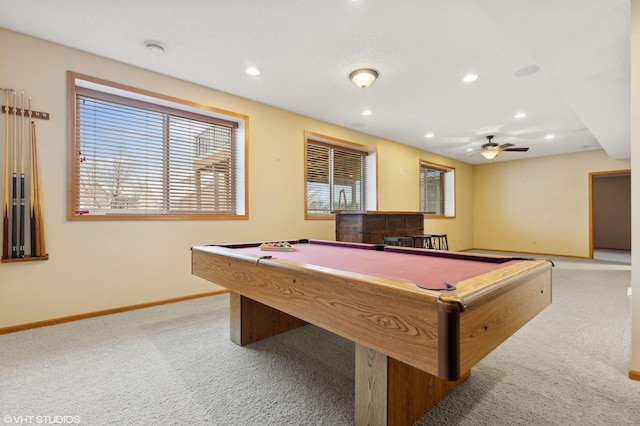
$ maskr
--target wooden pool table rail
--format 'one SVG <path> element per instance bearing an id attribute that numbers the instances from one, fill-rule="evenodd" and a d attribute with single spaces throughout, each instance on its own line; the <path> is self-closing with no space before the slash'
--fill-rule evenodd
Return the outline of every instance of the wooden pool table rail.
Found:
<path id="1" fill-rule="evenodd" d="M 296 263 L 281 259 L 263 259 L 228 248 L 213 246 L 201 246 L 192 248 L 192 262 L 193 274 L 227 288 L 232 291 L 304 321 L 316 325 L 446 380 L 455 380 L 551 302 L 550 265 L 545 261 L 520 262 L 505 272 L 485 274 L 457 284 L 454 292 L 421 290 L 411 283 L 405 283 L 367 275 Z M 439 331 L 439 324 L 453 324 L 459 321 L 459 334 Z M 482 282 L 491 288 L 477 297 Z"/>

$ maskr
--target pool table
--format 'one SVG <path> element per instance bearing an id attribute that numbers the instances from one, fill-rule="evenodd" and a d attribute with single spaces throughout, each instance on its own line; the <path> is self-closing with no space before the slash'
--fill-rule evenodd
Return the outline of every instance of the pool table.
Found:
<path id="1" fill-rule="evenodd" d="M 551 303 L 551 263 L 545 260 L 525 259 L 402 247 L 318 240 L 282 241 L 284 247 L 267 247 L 259 242 L 192 246 L 192 273 L 230 290 L 231 340 L 242 345 L 308 324 L 316 325 L 355 342 L 355 424 L 369 424 L 410 425 L 469 376 L 473 366 Z"/>

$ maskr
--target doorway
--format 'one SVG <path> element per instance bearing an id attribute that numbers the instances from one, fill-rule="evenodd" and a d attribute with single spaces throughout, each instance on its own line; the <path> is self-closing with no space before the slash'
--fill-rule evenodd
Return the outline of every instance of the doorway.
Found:
<path id="1" fill-rule="evenodd" d="M 590 251 L 592 259 L 617 261 L 630 264 L 631 250 L 631 185 L 630 170 L 606 172 L 590 173 L 590 219 L 591 224 L 590 243 Z"/>

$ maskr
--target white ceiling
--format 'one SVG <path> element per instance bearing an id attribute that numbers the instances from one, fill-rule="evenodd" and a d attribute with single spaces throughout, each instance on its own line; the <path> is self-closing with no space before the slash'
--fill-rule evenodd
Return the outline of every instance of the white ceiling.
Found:
<path id="1" fill-rule="evenodd" d="M 41 38 L 349 128 L 474 164 L 487 162 L 477 152 L 486 135 L 495 135 L 494 141 L 531 147 L 528 152 L 502 152 L 494 162 L 603 148 L 612 159 L 630 158 L 629 0 L 268 0 L 56 0 L 0 0 L 0 27 Z M 368 89 L 359 89 L 348 80 L 349 72 L 366 66 L 379 72 L 379 79 Z M 144 40 L 156 40 L 167 46 L 164 55 L 145 50 Z M 541 71 L 528 76 L 517 77 L 516 72 L 535 64 Z M 261 69 L 261 75 L 252 78 L 243 71 L 251 65 Z M 463 76 L 471 72 L 480 75 L 474 83 L 462 83 Z M 524 119 L 513 118 L 518 111 L 529 114 Z M 552 141 L 542 138 L 549 133 L 557 135 Z M 360 115 L 365 108 L 374 112 L 369 116 Z M 464 151 L 474 147 L 473 156 Z"/>

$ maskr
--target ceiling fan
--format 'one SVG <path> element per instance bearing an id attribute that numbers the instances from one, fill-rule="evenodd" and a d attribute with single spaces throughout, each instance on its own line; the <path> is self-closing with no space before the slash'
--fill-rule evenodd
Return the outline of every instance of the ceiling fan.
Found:
<path id="1" fill-rule="evenodd" d="M 530 149 L 527 147 L 514 147 L 515 144 L 507 143 L 500 145 L 492 141 L 494 135 L 486 135 L 488 142 L 483 145 L 482 146 L 481 154 L 485 159 L 490 160 L 494 159 L 500 152 L 526 152 Z"/>

